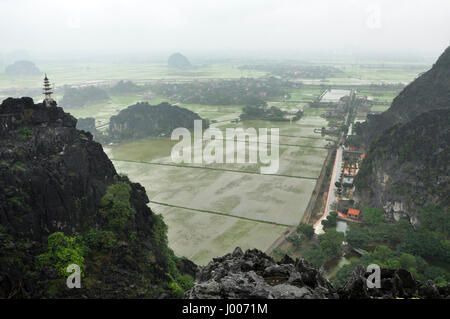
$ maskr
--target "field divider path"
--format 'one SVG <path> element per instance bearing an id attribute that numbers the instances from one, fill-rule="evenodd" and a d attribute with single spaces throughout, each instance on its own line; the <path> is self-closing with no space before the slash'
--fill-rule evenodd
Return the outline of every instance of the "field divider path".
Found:
<path id="1" fill-rule="evenodd" d="M 328 149 L 327 147 L 321 146 L 300 145 L 296 144 L 292 144 L 278 143 L 279 146 L 284 146 L 301 147 L 319 149 Z M 247 143 L 251 143 L 250 141 L 246 140 L 226 139 L 211 139 L 213 140 L 208 139 L 196 138 L 196 139 L 204 141 L 211 141 L 216 140 L 227 141 L 242 142 Z M 267 142 L 263 144 L 270 145 L 273 143 L 269 142 Z M 257 144 L 261 143 L 258 141 L 256 142 L 252 142 L 252 143 Z"/>
<path id="2" fill-rule="evenodd" d="M 155 204 L 168 207 L 184 209 L 194 211 L 211 214 L 218 215 L 235 218 L 254 222 L 262 223 L 279 226 L 288 227 L 292 227 L 296 225 L 291 225 L 273 222 L 262 220 L 254 219 L 236 215 L 231 214 L 223 212 L 207 210 L 203 209 L 193 208 L 182 206 L 166 203 L 159 202 L 151 200 L 148 202 Z"/>
<path id="3" fill-rule="evenodd" d="M 319 178 L 317 177 L 295 176 L 296 175 L 273 174 L 264 174 L 259 172 L 255 172 L 238 170 L 221 168 L 217 168 L 202 166 L 189 165 L 185 165 L 166 163 L 152 162 L 140 161 L 130 160 L 118 159 L 110 158 L 111 161 L 122 162 L 126 162 L 142 164 L 153 165 L 168 166 L 172 167 L 187 168 L 201 169 L 210 170 L 230 172 L 245 174 L 249 174 L 267 176 L 273 176 L 291 178 L 303 179 L 316 180 Z"/>
<path id="4" fill-rule="evenodd" d="M 279 134 L 279 136 L 284 137 L 301 138 L 309 139 L 326 140 L 326 137 L 321 137 L 309 136 L 305 136 L 289 135 Z"/>

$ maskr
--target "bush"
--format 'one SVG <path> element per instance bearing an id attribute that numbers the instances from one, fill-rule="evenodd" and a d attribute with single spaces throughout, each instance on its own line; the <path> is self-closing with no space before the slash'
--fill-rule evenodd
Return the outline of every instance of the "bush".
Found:
<path id="1" fill-rule="evenodd" d="M 333 211 L 327 216 L 327 218 L 321 221 L 322 224 L 325 229 L 331 228 L 335 228 L 337 224 L 337 213 Z"/>
<path id="2" fill-rule="evenodd" d="M 105 194 L 101 200 L 101 205 L 100 214 L 106 219 L 107 227 L 110 230 L 122 231 L 131 226 L 131 221 L 135 214 L 135 212 L 130 203 L 130 194 L 131 188 L 129 184 L 124 182 L 118 182 L 110 186 L 109 186 Z"/>
<path id="3" fill-rule="evenodd" d="M 177 298 L 182 298 L 186 290 L 192 288 L 194 281 L 192 277 L 186 274 L 185 275 L 181 275 L 176 265 L 178 260 L 173 251 L 168 246 L 167 230 L 167 226 L 164 221 L 162 215 L 154 214 L 154 222 L 152 231 L 153 235 L 152 239 L 154 244 L 162 254 L 167 262 L 167 275 L 169 279 L 169 288 L 171 293 Z"/>
<path id="4" fill-rule="evenodd" d="M 286 240 L 293 244 L 294 247 L 297 248 L 301 247 L 303 240 L 302 236 L 298 234 L 293 234 L 286 238 Z"/>
<path id="5" fill-rule="evenodd" d="M 358 227 L 351 227 L 349 231 L 348 231 L 346 235 L 346 239 L 349 245 L 356 248 L 360 248 L 365 249 L 370 240 L 370 239 L 369 235 Z"/>
<path id="6" fill-rule="evenodd" d="M 188 290 L 192 288 L 194 284 L 194 280 L 191 275 L 186 274 L 185 275 L 181 275 L 176 279 L 180 287 L 185 290 Z"/>
<path id="7" fill-rule="evenodd" d="M 327 258 L 326 254 L 322 251 L 321 247 L 315 244 L 309 247 L 302 252 L 302 257 L 308 261 L 313 267 L 318 268 L 322 266 L 327 259 Z"/>
<path id="8" fill-rule="evenodd" d="M 84 263 L 84 256 L 83 258 L 84 251 L 82 246 L 78 244 L 75 237 L 69 237 L 61 232 L 52 233 L 48 238 L 48 252 L 38 256 L 38 268 L 42 269 L 45 267 L 54 267 L 58 273 L 63 277 L 66 277 L 68 273 L 65 271 L 70 264 L 77 264 L 82 271 L 82 276 L 85 268 Z"/>
<path id="9" fill-rule="evenodd" d="M 168 243 L 167 234 L 167 226 L 164 221 L 162 215 L 155 214 L 153 215 L 154 219 L 154 222 L 152 230 L 153 240 L 155 244 L 155 246 L 162 250 L 163 250 L 165 246 L 166 248 Z"/>
<path id="10" fill-rule="evenodd" d="M 297 228 L 297 232 L 301 234 L 307 238 L 307 239 L 311 239 L 313 237 L 314 233 L 314 229 L 312 225 L 306 224 L 300 224 Z"/>
<path id="11" fill-rule="evenodd" d="M 90 249 L 104 250 L 109 250 L 115 247 L 117 242 L 116 235 L 111 231 L 97 231 L 92 229 L 85 234 L 79 236 L 77 239 L 83 246 Z"/>
<path id="12" fill-rule="evenodd" d="M 384 222 L 384 211 L 381 209 L 369 207 L 365 207 L 362 212 L 363 218 L 362 218 L 365 223 L 369 225 L 377 225 L 383 222 Z"/>
<path id="13" fill-rule="evenodd" d="M 177 281 L 172 279 L 169 283 L 169 287 L 170 291 L 175 298 L 182 299 L 184 296 L 185 290 L 181 287 Z"/>
<path id="14" fill-rule="evenodd" d="M 329 230 L 323 234 L 319 235 L 320 248 L 321 248 L 323 252 L 328 258 L 333 257 L 339 256 L 341 254 L 341 250 L 342 242 L 344 241 L 345 237 L 343 233 L 339 232 L 338 233 L 335 229 L 331 229 Z"/>

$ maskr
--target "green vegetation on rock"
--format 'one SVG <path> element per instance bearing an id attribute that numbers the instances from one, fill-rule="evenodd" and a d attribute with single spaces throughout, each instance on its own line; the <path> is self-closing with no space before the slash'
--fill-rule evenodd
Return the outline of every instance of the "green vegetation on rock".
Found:
<path id="1" fill-rule="evenodd" d="M 130 192 L 131 188 L 128 183 L 123 182 L 119 182 L 110 186 L 109 186 L 104 196 L 101 201 L 101 206 L 100 213 L 106 220 L 108 229 L 117 231 L 121 231 L 130 227 L 130 224 L 135 214 L 135 212 L 130 203 Z"/>
<path id="2" fill-rule="evenodd" d="M 75 264 L 79 266 L 81 270 L 81 274 L 84 275 L 83 271 L 85 268 L 85 263 L 83 247 L 77 242 L 76 237 L 70 237 L 61 232 L 57 232 L 48 236 L 47 252 L 38 256 L 38 268 L 50 267 L 54 267 L 61 277 L 66 277 L 67 273 L 66 269 L 71 264 Z"/>

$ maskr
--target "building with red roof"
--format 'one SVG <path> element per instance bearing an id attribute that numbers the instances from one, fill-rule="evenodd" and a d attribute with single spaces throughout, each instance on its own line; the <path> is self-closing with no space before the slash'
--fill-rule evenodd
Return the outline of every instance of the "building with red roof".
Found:
<path id="1" fill-rule="evenodd" d="M 349 208 L 347 212 L 348 217 L 359 218 L 360 212 L 361 211 L 353 208 Z"/>

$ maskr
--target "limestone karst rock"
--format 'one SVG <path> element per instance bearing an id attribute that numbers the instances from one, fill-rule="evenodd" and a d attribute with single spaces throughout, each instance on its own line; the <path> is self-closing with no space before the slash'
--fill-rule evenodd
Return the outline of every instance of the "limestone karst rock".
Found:
<path id="1" fill-rule="evenodd" d="M 168 60 L 168 65 L 169 67 L 183 69 L 191 67 L 191 65 L 189 61 L 185 56 L 180 53 L 175 53 L 171 55 Z"/>
<path id="2" fill-rule="evenodd" d="M 40 298 L 48 297 L 99 298 L 157 297 L 170 296 L 174 291 L 168 286 L 176 277 L 178 260 L 167 246 L 166 225 L 147 205 L 149 201 L 144 188 L 139 184 L 130 182 L 127 178 L 119 175 L 99 143 L 94 142 L 90 133 L 75 129 L 77 120 L 54 103 L 51 107 L 35 104 L 31 98 L 14 99 L 9 97 L 0 106 L 0 298 L 13 297 Z M 66 289 L 66 277 L 57 272 L 58 262 L 65 263 L 59 255 L 46 257 L 50 246 L 68 252 L 68 257 L 78 256 L 77 262 L 84 264 L 82 289 Z M 60 241 L 50 243 L 51 235 Z M 185 264 L 183 269 L 189 269 L 189 264 Z M 43 261 L 45 266 L 38 266 Z"/>
<path id="3" fill-rule="evenodd" d="M 13 63 L 14 64 L 8 65 L 5 69 L 5 74 L 10 75 L 39 75 L 43 73 L 36 66 L 33 62 L 24 60 L 20 60 Z"/>
<path id="4" fill-rule="evenodd" d="M 141 138 L 151 136 L 170 136 L 173 130 L 179 127 L 190 129 L 194 128 L 194 120 L 202 120 L 198 114 L 184 108 L 164 102 L 157 105 L 151 105 L 145 102 L 141 102 L 131 106 L 119 112 L 119 114 L 111 117 L 109 127 L 109 135 L 113 140 L 117 140 L 133 138 Z M 208 120 L 203 120 L 203 129 L 208 127 Z"/>
<path id="5" fill-rule="evenodd" d="M 382 113 L 377 115 L 369 115 L 366 122 L 356 125 L 356 131 L 367 144 L 373 141 L 386 130 L 396 124 L 402 123 L 403 124 L 413 119 L 422 113 L 436 109 L 450 108 L 450 47 L 448 47 L 437 60 L 431 69 L 421 75 L 404 88 L 393 101 L 389 109 Z"/>

